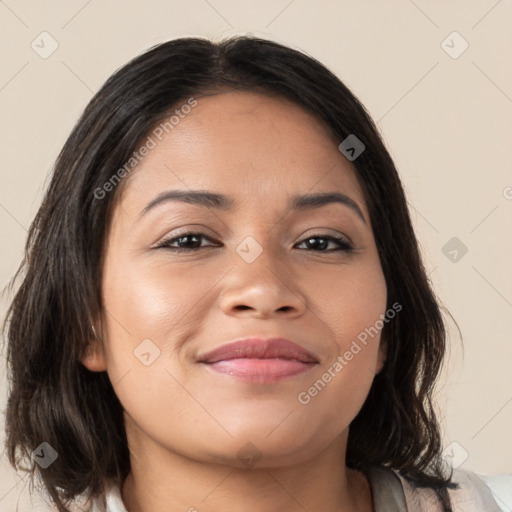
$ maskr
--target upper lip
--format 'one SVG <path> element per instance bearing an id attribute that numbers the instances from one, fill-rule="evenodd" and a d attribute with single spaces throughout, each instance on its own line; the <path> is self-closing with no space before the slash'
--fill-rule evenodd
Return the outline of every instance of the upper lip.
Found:
<path id="1" fill-rule="evenodd" d="M 307 363 L 317 363 L 319 362 L 315 355 L 296 343 L 284 338 L 270 338 L 264 339 L 255 337 L 236 340 L 225 344 L 213 350 L 203 354 L 198 359 L 200 362 L 213 363 L 218 361 L 239 358 L 257 358 L 262 359 L 275 358 L 296 360 Z"/>

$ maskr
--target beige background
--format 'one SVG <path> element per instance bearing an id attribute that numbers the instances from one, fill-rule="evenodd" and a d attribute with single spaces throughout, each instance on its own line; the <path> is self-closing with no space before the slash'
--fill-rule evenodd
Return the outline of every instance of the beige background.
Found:
<path id="1" fill-rule="evenodd" d="M 464 349 L 452 324 L 451 354 L 438 395 L 446 447 L 454 464 L 483 473 L 512 473 L 512 381 L 510 368 L 512 360 L 512 179 L 510 151 L 512 134 L 512 0 L 434 1 L 419 0 L 365 1 L 304 0 L 246 1 L 222 0 L 165 1 L 68 0 L 36 2 L 9 0 L 0 3 L 0 138 L 2 145 L 0 192 L 0 284 L 3 288 L 20 263 L 26 232 L 38 208 L 49 169 L 87 101 L 113 71 L 149 46 L 175 37 L 196 35 L 216 38 L 248 32 L 300 48 L 329 66 L 358 96 L 373 115 L 398 166 L 412 207 L 415 226 L 437 294 L 458 322 L 464 338 Z M 0 511 L 46 510 L 28 499 L 26 478 L 10 469 L 3 456 L 0 460 Z M 468 248 L 467 253 L 454 262 L 443 252 L 443 246 L 454 236 Z M 51 50 L 52 37 L 59 46 L 53 54 L 44 59 L 31 47 L 32 41 L 39 52 Z M 5 372 L 2 358 L 1 405 L 2 415 L 5 404 Z M 2 317 L 8 297 L 2 297 Z"/>

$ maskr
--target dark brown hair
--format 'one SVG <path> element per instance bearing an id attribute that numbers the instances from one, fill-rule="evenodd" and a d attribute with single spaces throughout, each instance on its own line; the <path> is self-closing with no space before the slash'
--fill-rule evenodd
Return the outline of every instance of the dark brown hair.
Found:
<path id="1" fill-rule="evenodd" d="M 216 43 L 201 38 L 182 38 L 163 43 L 142 54 L 114 73 L 90 101 L 58 156 L 44 200 L 30 228 L 23 261 L 10 286 L 22 276 L 22 282 L 10 306 L 5 323 L 9 383 L 10 387 L 6 412 L 6 445 L 10 463 L 19 469 L 26 459 L 32 476 L 38 473 L 51 499 L 65 512 L 68 502 L 85 491 L 93 495 L 103 492 L 106 480 L 121 484 L 131 469 L 122 409 L 106 372 L 91 372 L 80 363 L 92 338 L 91 323 L 104 317 L 101 299 L 102 260 L 112 210 L 122 186 L 100 196 L 99 191 L 128 160 L 147 135 L 178 104 L 223 90 L 247 90 L 289 99 L 316 116 L 340 142 L 353 133 L 366 147 L 353 163 L 367 203 L 373 232 L 388 290 L 388 307 L 397 301 L 404 309 L 383 327 L 382 335 L 387 344 L 387 359 L 383 370 L 376 376 L 363 407 L 350 426 L 346 465 L 363 471 L 381 465 L 394 469 L 417 486 L 435 488 L 446 512 L 451 510 L 447 488 L 453 486 L 442 468 L 440 431 L 433 406 L 433 388 L 445 354 L 446 331 L 440 308 L 423 265 L 401 182 L 394 164 L 365 108 L 338 78 L 314 58 L 277 43 L 252 37 L 236 37 Z M 44 470 L 30 458 L 31 452 L 44 441 L 56 450 L 58 458 Z"/>

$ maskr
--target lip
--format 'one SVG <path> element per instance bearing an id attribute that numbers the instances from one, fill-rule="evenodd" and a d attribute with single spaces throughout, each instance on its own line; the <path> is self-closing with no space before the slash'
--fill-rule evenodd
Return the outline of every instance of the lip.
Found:
<path id="1" fill-rule="evenodd" d="M 269 383 L 306 372 L 319 363 L 317 357 L 312 353 L 296 343 L 284 338 L 273 338 L 263 339 L 255 337 L 251 337 L 227 343 L 200 356 L 197 361 L 205 364 L 212 370 L 219 373 L 233 376 L 248 382 Z"/>

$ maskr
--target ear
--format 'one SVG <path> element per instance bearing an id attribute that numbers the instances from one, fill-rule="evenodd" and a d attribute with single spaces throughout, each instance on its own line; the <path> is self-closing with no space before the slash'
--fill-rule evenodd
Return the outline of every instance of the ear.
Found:
<path id="1" fill-rule="evenodd" d="M 91 371 L 97 372 L 106 371 L 107 367 L 106 362 L 106 357 L 104 347 L 102 342 L 96 337 L 90 340 L 89 343 L 86 355 L 84 357 L 81 361 L 84 366 Z M 93 327 L 93 332 L 95 332 Z"/>
<path id="2" fill-rule="evenodd" d="M 385 361 L 386 361 L 387 353 L 387 341 L 385 337 L 381 337 L 378 353 L 377 361 L 375 369 L 375 375 L 379 373 L 383 369 Z"/>

